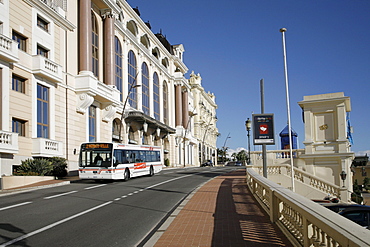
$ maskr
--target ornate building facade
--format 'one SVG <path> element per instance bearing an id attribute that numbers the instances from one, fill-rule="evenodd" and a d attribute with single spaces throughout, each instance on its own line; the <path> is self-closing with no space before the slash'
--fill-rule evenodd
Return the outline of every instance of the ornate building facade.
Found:
<path id="1" fill-rule="evenodd" d="M 217 148 L 216 144 L 219 133 L 216 125 L 217 121 L 216 111 L 217 107 L 214 94 L 209 92 L 205 92 L 205 91 L 202 85 L 202 79 L 200 74 L 195 75 L 193 71 L 190 75 L 189 83 L 191 87 L 191 91 L 193 95 L 193 100 L 197 114 L 194 119 L 195 123 L 195 135 L 198 145 L 197 144 L 198 154 L 198 161 L 197 165 L 200 165 L 210 160 L 215 164 L 217 164 Z"/>
<path id="2" fill-rule="evenodd" d="M 45 1 L 39 0 L 2 0 L 0 4 L 0 109 L 0 175 L 10 175 L 14 165 L 18 165 L 27 158 L 60 156 L 67 159 L 70 172 L 78 169 L 78 157 L 80 144 L 84 142 L 118 142 L 161 146 L 169 164 L 174 166 L 199 165 L 198 151 L 201 144 L 209 154 L 213 154 L 210 148 L 215 149 L 215 140 L 209 141 L 200 126 L 202 121 L 209 121 L 203 115 L 204 111 L 199 107 L 201 99 L 203 103 L 210 101 L 198 96 L 198 92 L 191 84 L 192 79 L 185 79 L 188 69 L 183 60 L 184 45 L 171 45 L 162 33 L 153 33 L 149 24 L 142 21 L 139 10 L 132 8 L 125 0 L 84 0 L 76 1 L 56 0 Z M 212 112 L 214 118 L 216 106 L 213 99 Z"/>

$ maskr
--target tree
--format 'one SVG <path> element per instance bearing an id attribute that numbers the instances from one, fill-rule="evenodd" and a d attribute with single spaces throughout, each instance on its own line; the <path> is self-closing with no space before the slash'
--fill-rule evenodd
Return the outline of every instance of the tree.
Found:
<path id="1" fill-rule="evenodd" d="M 243 162 L 247 160 L 248 155 L 246 150 L 243 150 L 239 151 L 236 155 L 236 157 L 238 161 L 243 161 Z"/>

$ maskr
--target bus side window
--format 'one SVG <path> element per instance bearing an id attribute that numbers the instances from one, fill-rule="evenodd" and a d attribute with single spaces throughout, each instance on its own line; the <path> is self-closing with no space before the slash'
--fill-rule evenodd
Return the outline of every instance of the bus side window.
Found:
<path id="1" fill-rule="evenodd" d="M 129 151 L 124 150 L 123 152 L 122 150 L 123 155 L 122 156 L 122 162 L 120 163 L 127 164 L 125 163 L 130 163 L 129 160 Z"/>
<path id="2" fill-rule="evenodd" d="M 135 152 L 135 157 L 134 162 L 141 162 L 139 151 L 135 151 L 137 150 L 133 151 L 134 154 Z"/>
<path id="3" fill-rule="evenodd" d="M 122 157 L 123 159 L 122 154 L 122 150 L 115 150 L 114 153 L 114 157 L 113 162 L 114 160 L 114 165 L 116 165 L 120 163 L 122 163 Z"/>
<path id="4" fill-rule="evenodd" d="M 136 159 L 135 155 L 136 156 L 134 152 L 132 151 L 130 151 L 130 155 L 129 158 L 130 156 L 129 161 L 130 163 L 134 163 L 135 161 L 135 157 Z"/>
<path id="5" fill-rule="evenodd" d="M 139 151 L 140 156 L 139 157 L 139 161 L 141 162 L 145 162 L 146 160 L 146 151 Z"/>

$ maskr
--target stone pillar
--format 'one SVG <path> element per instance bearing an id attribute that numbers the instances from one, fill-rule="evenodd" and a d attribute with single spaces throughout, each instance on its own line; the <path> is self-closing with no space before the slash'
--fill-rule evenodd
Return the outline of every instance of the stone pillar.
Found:
<path id="1" fill-rule="evenodd" d="M 189 112 L 188 101 L 188 91 L 186 90 L 184 90 L 182 94 L 182 116 L 183 122 L 182 124 L 186 130 L 189 126 L 188 125 L 189 119 L 189 115 L 188 110 Z"/>
<path id="2" fill-rule="evenodd" d="M 115 18 L 113 13 L 110 9 L 109 11 L 105 12 L 102 16 L 104 20 L 104 83 L 108 85 L 114 85 L 115 67 L 115 59 L 114 38 L 114 18 Z"/>
<path id="3" fill-rule="evenodd" d="M 305 153 L 299 156 L 305 161 L 305 165 L 304 169 L 308 172 L 322 179 L 339 187 L 342 201 L 350 201 L 350 192 L 348 191 L 352 190 L 352 175 L 350 167 L 355 154 L 350 149 L 350 144 L 347 138 L 347 129 L 346 114 L 351 111 L 350 98 L 345 96 L 343 92 L 334 93 L 306 96 L 304 96 L 304 100 L 298 103 L 304 111 L 305 133 Z M 343 182 L 339 176 L 342 171 L 346 173 L 347 177 L 343 187 Z"/>
<path id="4" fill-rule="evenodd" d="M 80 0 L 79 3 L 79 71 L 92 71 L 92 41 L 91 43 L 92 36 L 91 31 L 92 33 L 91 12 L 91 0 Z"/>
<path id="5" fill-rule="evenodd" d="M 177 126 L 181 126 L 182 122 L 182 99 L 181 84 L 176 84 L 175 87 L 175 125 Z"/>

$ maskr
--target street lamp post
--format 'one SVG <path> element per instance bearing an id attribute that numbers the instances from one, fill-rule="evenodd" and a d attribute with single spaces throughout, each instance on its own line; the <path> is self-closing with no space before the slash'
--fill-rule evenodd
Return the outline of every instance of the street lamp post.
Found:
<path id="1" fill-rule="evenodd" d="M 251 121 L 248 117 L 245 123 L 246 128 L 247 132 L 248 142 L 248 155 L 247 164 L 250 165 L 250 137 L 251 125 Z"/>
<path id="2" fill-rule="evenodd" d="M 230 135 L 230 133 L 229 133 L 225 140 L 223 147 L 224 151 L 224 162 L 226 162 L 226 143 L 229 138 L 231 138 Z"/>
<path id="3" fill-rule="evenodd" d="M 122 143 L 121 136 L 122 125 L 123 125 L 124 114 L 128 99 L 129 99 L 130 94 L 132 91 L 132 89 L 136 88 L 141 86 L 142 85 L 135 84 L 137 79 L 138 73 L 137 73 L 129 89 L 124 103 L 123 106 L 120 122 L 119 135 L 119 143 Z"/>

